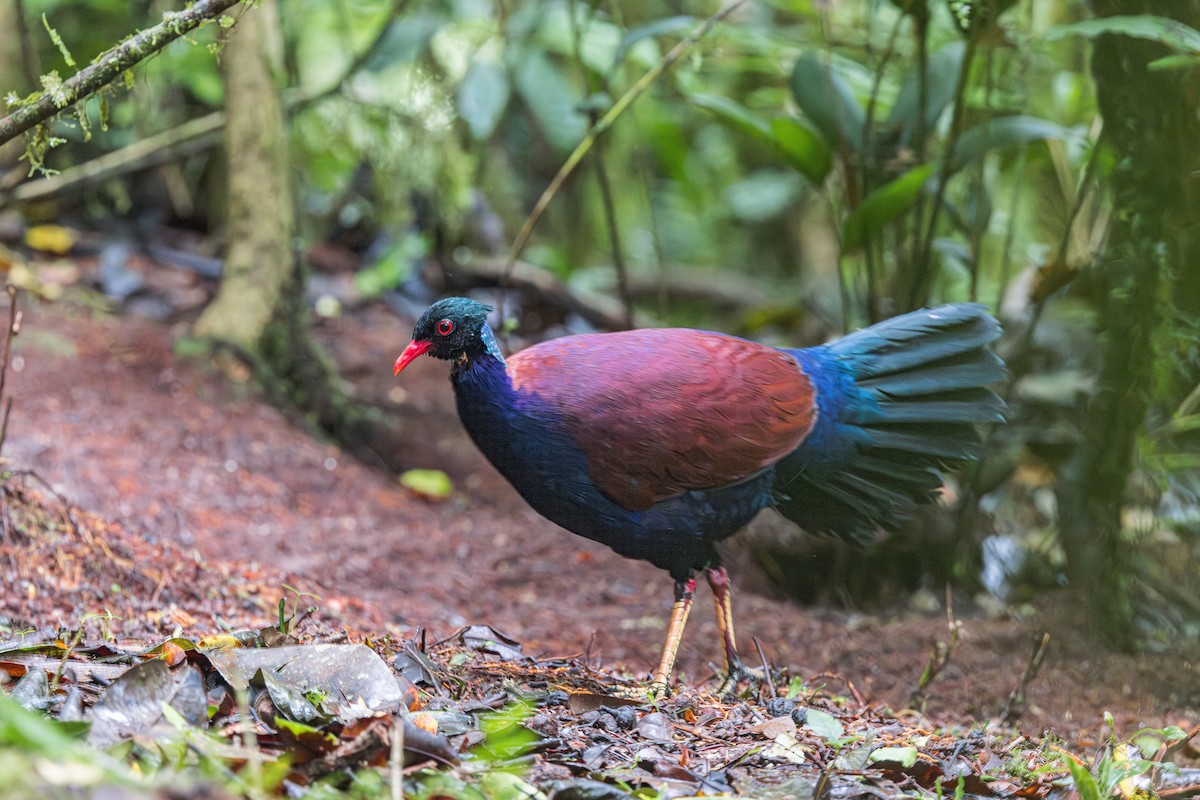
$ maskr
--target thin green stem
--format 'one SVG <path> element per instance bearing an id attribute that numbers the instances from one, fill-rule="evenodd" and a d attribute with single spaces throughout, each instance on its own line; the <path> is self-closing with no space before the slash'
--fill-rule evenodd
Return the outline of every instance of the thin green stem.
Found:
<path id="1" fill-rule="evenodd" d="M 888 64 L 894 55 L 896 43 L 904 17 L 900 15 L 890 30 L 884 51 L 874 71 L 874 79 L 866 107 L 863 131 L 860 144 L 862 156 L 860 181 L 864 196 L 874 188 L 875 178 L 879 173 L 878 154 L 874 145 L 874 118 L 878 103 L 878 95 Z M 864 246 L 866 271 L 865 310 L 867 321 L 871 323 L 878 321 L 879 306 L 876 253 L 880 248 L 875 235 L 868 232 Z"/>
<path id="2" fill-rule="evenodd" d="M 719 23 L 746 1 L 733 0 L 698 26 L 670 50 L 614 103 L 612 107 L 591 126 L 575 149 L 567 158 L 537 201 L 515 238 L 505 262 L 501 284 L 506 283 L 517 260 L 525 248 L 536 225 L 553 199 L 580 163 L 592 149 L 597 141 L 634 102 L 668 69 L 693 47 Z M 502 296 L 498 301 L 498 311 L 503 318 Z"/>
<path id="3" fill-rule="evenodd" d="M 948 182 L 953 173 L 955 151 L 962 132 L 966 106 L 966 87 L 977 47 L 975 39 L 971 38 L 967 42 L 955 92 L 951 125 L 938 179 L 929 220 L 916 262 L 912 265 L 914 270 L 907 298 L 907 310 L 916 308 L 927 302 L 931 278 L 931 268 L 932 248 L 935 237 Z"/>
<path id="4" fill-rule="evenodd" d="M 611 248 L 618 292 L 624 311 L 625 323 L 628 328 L 634 328 L 634 314 L 626 266 L 624 258 L 614 200 L 602 143 L 597 142 L 593 161 Z M 584 82 L 591 94 L 608 89 L 602 80 L 598 82 L 584 64 L 581 53 L 581 31 L 576 15 L 576 0 L 568 0 L 568 13 L 572 31 L 574 56 Z M 591 112 L 594 123 L 595 112 Z"/>
<path id="5" fill-rule="evenodd" d="M 986 227 L 976 218 L 981 212 L 981 200 L 985 193 L 986 159 L 982 157 L 977 161 L 974 185 L 977 201 L 974 209 L 969 233 L 970 255 L 969 299 L 973 302 L 978 299 L 978 285 L 979 273 L 982 256 L 982 239 Z M 984 64 L 985 79 L 984 108 L 985 118 L 990 109 L 994 83 L 993 77 L 994 49 L 988 48 Z M 988 147 L 988 127 L 983 129 L 983 150 L 986 154 Z"/>

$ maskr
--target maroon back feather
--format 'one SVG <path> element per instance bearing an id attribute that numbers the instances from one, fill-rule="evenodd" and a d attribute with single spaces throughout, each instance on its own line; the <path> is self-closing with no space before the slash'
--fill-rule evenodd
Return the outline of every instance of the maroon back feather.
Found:
<path id="1" fill-rule="evenodd" d="M 629 510 L 644 510 L 654 503 L 691 490 L 712 489 L 745 479 L 795 450 L 815 423 L 816 409 L 813 384 L 791 356 L 774 348 L 720 334 L 681 329 L 659 329 L 565 337 L 531 347 L 509 358 L 508 367 L 515 389 L 534 396 L 560 417 L 585 455 L 591 479 L 613 500 Z"/>

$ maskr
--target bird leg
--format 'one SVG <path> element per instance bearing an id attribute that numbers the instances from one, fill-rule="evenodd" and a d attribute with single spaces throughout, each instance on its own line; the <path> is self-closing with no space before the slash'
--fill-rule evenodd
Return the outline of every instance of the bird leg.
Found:
<path id="1" fill-rule="evenodd" d="M 675 582 L 675 599 L 660 664 L 656 672 L 652 685 L 657 688 L 660 684 L 664 693 L 669 692 L 669 682 L 682 635 L 693 601 L 696 583 L 693 578 Z"/>
<path id="2" fill-rule="evenodd" d="M 721 692 L 733 689 L 741 679 L 759 677 L 756 671 L 744 665 L 737 653 L 732 613 L 731 590 L 728 574 L 723 566 L 705 568 L 705 574 L 714 597 L 718 627 L 722 637 L 726 667 L 726 675 L 721 687 Z"/>

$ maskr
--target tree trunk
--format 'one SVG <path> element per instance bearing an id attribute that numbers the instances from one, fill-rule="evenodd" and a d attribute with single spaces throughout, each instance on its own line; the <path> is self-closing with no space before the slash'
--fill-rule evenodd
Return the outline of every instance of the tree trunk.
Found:
<path id="1" fill-rule="evenodd" d="M 348 397 L 330 359 L 316 345 L 309 330 L 309 312 L 305 299 L 305 273 L 293 248 L 295 221 L 285 120 L 270 54 L 279 54 L 276 0 L 261 0 L 252 7 L 242 7 L 221 56 L 226 98 L 225 142 L 228 162 L 227 252 L 222 280 L 217 295 L 195 323 L 195 335 L 230 345 L 251 362 L 257 377 L 274 402 L 299 409 L 316 429 L 339 441 L 353 454 L 375 464 L 397 467 L 394 431 L 383 418 L 358 406 Z"/>
<path id="2" fill-rule="evenodd" d="M 1191 187 L 1199 164 L 1195 144 L 1200 138 L 1191 70 L 1149 71 L 1148 63 L 1169 53 L 1161 45 L 1112 34 L 1096 41 L 1092 65 L 1104 127 L 1104 139 L 1116 158 L 1110 184 L 1116 209 L 1107 252 L 1096 268 L 1103 362 L 1096 392 L 1083 414 L 1083 443 L 1065 470 L 1059 490 L 1059 515 L 1070 584 L 1088 608 L 1097 633 L 1118 647 L 1129 648 L 1134 642 L 1133 609 L 1129 588 L 1130 549 L 1123 534 L 1121 514 L 1138 438 L 1150 407 L 1154 365 L 1163 339 L 1161 332 L 1180 275 L 1195 268 L 1182 262 L 1183 254 L 1196 252 L 1194 224 L 1198 210 Z M 1200 26 L 1200 0 L 1096 0 L 1092 6 L 1099 16 L 1148 13 L 1171 17 L 1194 27 Z"/>
<path id="3" fill-rule="evenodd" d="M 227 232 L 228 245 L 223 276 L 216 298 L 197 319 L 196 334 L 228 341 L 254 353 L 279 304 L 284 290 L 297 273 L 292 246 L 295 220 L 290 188 L 288 148 L 281 101 L 268 58 L 268 10 L 274 7 L 274 0 L 264 0 L 258 9 L 241 8 L 239 22 L 232 28 L 221 55 L 227 112 L 225 134 L 229 173 Z"/>
<path id="4" fill-rule="evenodd" d="M 14 92 L 23 98 L 31 89 L 28 78 L 31 65 L 25 64 L 24 41 L 25 27 L 21 13 L 22 9 L 17 0 L 0 0 L 0 44 L 0 78 L 3 82 L 0 93 Z M 24 142 L 19 138 L 0 144 L 0 169 L 7 169 L 16 165 L 24 150 Z M 24 178 L 24 169 L 13 174 L 13 184 Z M 10 184 L 6 178 L 2 183 Z"/>

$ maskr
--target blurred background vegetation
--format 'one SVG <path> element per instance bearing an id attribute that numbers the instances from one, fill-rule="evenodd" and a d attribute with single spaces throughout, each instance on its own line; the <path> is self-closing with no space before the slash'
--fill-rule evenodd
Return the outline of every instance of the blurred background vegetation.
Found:
<path id="1" fill-rule="evenodd" d="M 750 0 L 727 7 L 711 2 L 544 0 L 260 0 L 168 47 L 133 71 L 125 85 L 66 110 L 29 140 L 61 139 L 31 176 L 25 146 L 8 144 L 0 201 L 7 231 L 63 222 L 194 263 L 246 288 L 282 281 L 267 322 L 247 332 L 219 313 L 221 293 L 197 323 L 201 334 L 236 345 L 281 399 L 313 413 L 318 427 L 354 447 L 371 438 L 380 418 L 343 399 L 314 408 L 313 395 L 341 397 L 336 375 L 295 369 L 300 351 L 325 364 L 303 332 L 311 319 L 381 302 L 410 317 L 441 293 L 503 292 L 513 341 L 634 324 L 679 324 L 719 329 L 773 343 L 809 344 L 922 305 L 967 299 L 988 304 L 1004 322 L 1011 422 L 989 433 L 988 454 L 975 470 L 953 478 L 944 504 L 863 553 L 794 536 L 767 522 L 754 531 L 754 551 L 765 571 L 798 598 L 873 606 L 903 591 L 954 587 L 1010 603 L 1068 584 L 1103 637 L 1121 647 L 1198 633 L 1200 594 L 1194 556 L 1200 544 L 1200 276 L 1196 180 L 1200 169 L 1200 1 L 1184 0 Z M 56 70 L 63 77 L 124 37 L 159 22 L 176 3 L 56 0 L 0 0 L 0 73 L 14 108 Z M 593 125 L 604 119 L 594 146 L 557 191 L 523 249 L 512 246 L 531 209 Z M 267 163 L 275 204 L 230 179 Z M 283 245 L 272 258 L 234 253 L 237 244 L 260 235 Z M 649 72 L 668 67 L 613 119 L 613 106 Z M 718 12 L 725 15 L 702 37 L 686 38 Z M 256 88 L 238 82 L 258 70 L 271 77 Z M 274 278 L 261 273 L 265 260 L 288 265 Z M 248 117 L 278 102 L 278 116 Z M 240 36 L 253 57 L 234 56 Z"/>

